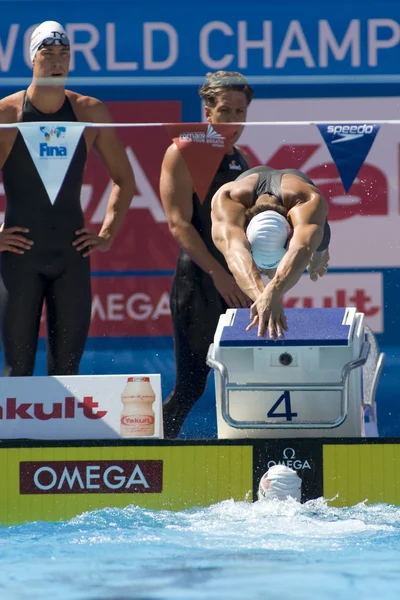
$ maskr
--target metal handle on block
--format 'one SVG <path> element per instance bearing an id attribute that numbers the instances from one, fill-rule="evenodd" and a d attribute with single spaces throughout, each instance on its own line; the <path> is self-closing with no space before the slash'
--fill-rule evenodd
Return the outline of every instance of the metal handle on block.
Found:
<path id="1" fill-rule="evenodd" d="M 239 429 L 332 429 L 341 425 L 347 419 L 349 402 L 349 380 L 351 371 L 364 365 L 367 360 L 370 348 L 369 342 L 365 341 L 362 345 L 359 357 L 345 364 L 342 370 L 341 380 L 339 382 L 322 384 L 318 383 L 264 384 L 254 383 L 236 384 L 230 383 L 227 369 L 225 365 L 211 357 L 213 350 L 213 343 L 210 347 L 207 356 L 207 363 L 221 378 L 221 408 L 222 416 L 229 426 Z M 238 421 L 232 418 L 229 411 L 229 391 L 337 391 L 341 393 L 341 414 L 335 421 L 318 423 L 299 421 L 293 423 L 250 421 Z"/>

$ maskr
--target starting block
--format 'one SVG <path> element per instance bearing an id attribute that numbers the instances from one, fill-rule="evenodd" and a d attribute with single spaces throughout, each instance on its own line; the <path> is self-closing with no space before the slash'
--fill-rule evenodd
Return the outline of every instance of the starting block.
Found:
<path id="1" fill-rule="evenodd" d="M 285 311 L 289 329 L 283 340 L 260 339 L 257 335 L 257 327 L 246 333 L 249 317 L 249 309 L 229 309 L 220 318 L 206 362 L 215 372 L 218 438 L 283 438 L 306 437 L 352 437 L 377 436 L 375 395 L 384 357 L 379 351 L 374 335 L 364 322 L 364 315 L 353 308 L 334 308 L 330 309 L 289 309 Z"/>

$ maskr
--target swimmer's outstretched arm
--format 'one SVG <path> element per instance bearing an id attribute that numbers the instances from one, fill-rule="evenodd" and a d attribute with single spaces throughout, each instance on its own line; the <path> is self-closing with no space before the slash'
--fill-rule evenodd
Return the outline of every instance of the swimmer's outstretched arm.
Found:
<path id="1" fill-rule="evenodd" d="M 258 325 L 258 336 L 265 337 L 268 328 L 269 336 L 273 339 L 284 337 L 284 330 L 288 329 L 283 307 L 283 297 L 298 281 L 309 264 L 312 256 L 320 245 L 324 235 L 324 228 L 327 215 L 327 202 L 316 192 L 307 191 L 306 201 L 292 208 L 289 214 L 294 231 L 287 251 L 279 264 L 274 277 L 268 284 L 263 292 L 251 307 L 251 321 L 248 330 Z M 298 190 L 296 194 L 298 198 L 300 194 Z"/>
<path id="2" fill-rule="evenodd" d="M 250 245 L 244 230 L 246 206 L 251 201 L 252 193 L 250 188 L 242 187 L 242 182 L 232 182 L 221 187 L 214 196 L 212 202 L 212 235 L 214 243 L 224 256 L 229 268 L 241 290 L 254 301 L 261 295 L 265 287 L 258 268 L 254 262 L 251 253 Z"/>
<path id="3" fill-rule="evenodd" d="M 172 144 L 166 151 L 162 165 L 160 180 L 160 195 L 167 218 L 170 231 L 173 236 L 180 246 L 201 269 L 211 277 L 215 287 L 229 307 L 248 307 L 251 302 L 242 292 L 237 285 L 234 279 L 211 253 L 199 232 L 192 223 L 193 211 L 193 183 L 181 154 L 176 145 Z"/>
<path id="4" fill-rule="evenodd" d="M 304 184 L 304 203 L 300 203 L 289 211 L 289 215 L 293 229 L 293 235 L 289 243 L 288 249 L 277 268 L 276 273 L 269 285 L 282 295 L 291 289 L 298 281 L 309 264 L 312 257 L 322 242 L 324 235 L 324 230 L 328 209 L 326 201 L 314 187 Z M 302 191 L 296 191 L 296 197 L 301 196 Z"/>

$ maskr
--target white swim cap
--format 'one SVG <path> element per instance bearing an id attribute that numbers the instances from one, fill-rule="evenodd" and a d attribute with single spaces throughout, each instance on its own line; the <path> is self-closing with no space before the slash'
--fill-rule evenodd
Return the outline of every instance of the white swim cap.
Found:
<path id="1" fill-rule="evenodd" d="M 274 465 L 264 474 L 259 483 L 258 498 L 260 500 L 269 500 L 274 499 L 285 500 L 290 496 L 300 503 L 301 497 L 301 487 L 302 481 L 296 471 L 284 465 Z"/>
<path id="2" fill-rule="evenodd" d="M 53 21 L 45 21 L 36 28 L 31 35 L 30 46 L 30 57 L 32 62 L 36 54 L 36 53 L 45 40 L 49 40 L 48 46 L 52 44 L 50 40 L 53 40 L 53 43 L 59 45 L 69 46 L 69 41 L 65 29 L 60 23 Z"/>
<path id="3" fill-rule="evenodd" d="M 253 259 L 259 268 L 267 269 L 271 269 L 276 267 L 286 253 L 285 245 L 291 232 L 291 228 L 289 223 L 286 218 L 279 213 L 273 210 L 266 210 L 253 217 L 247 227 L 246 234 L 251 246 L 251 251 Z"/>

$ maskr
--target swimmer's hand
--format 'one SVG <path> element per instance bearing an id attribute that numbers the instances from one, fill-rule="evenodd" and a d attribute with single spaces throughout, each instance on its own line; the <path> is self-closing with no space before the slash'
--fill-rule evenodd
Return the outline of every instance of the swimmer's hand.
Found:
<path id="1" fill-rule="evenodd" d="M 317 281 L 319 277 L 321 277 L 325 275 L 328 269 L 329 260 L 330 258 L 328 249 L 321 252 L 314 252 L 310 260 L 310 262 L 307 268 L 309 276 L 312 281 Z"/>
<path id="2" fill-rule="evenodd" d="M 267 329 L 269 336 L 272 340 L 284 338 L 284 331 L 288 330 L 287 322 L 283 307 L 283 300 L 281 294 L 269 283 L 264 290 L 250 308 L 250 316 L 251 322 L 246 329 L 247 332 L 258 324 L 258 337 L 266 337 Z"/>
<path id="3" fill-rule="evenodd" d="M 214 273 L 212 277 L 215 286 L 220 295 L 222 296 L 229 308 L 246 308 L 251 307 L 252 301 L 239 287 L 234 277 L 230 274 L 222 267 L 219 271 Z"/>
<path id="4" fill-rule="evenodd" d="M 10 252 L 18 254 L 24 254 L 25 250 L 30 250 L 34 242 L 24 236 L 19 234 L 30 232 L 28 228 L 16 226 L 4 228 L 4 222 L 0 228 L 0 252 Z"/>
<path id="5" fill-rule="evenodd" d="M 97 251 L 105 252 L 108 251 L 111 245 L 109 241 L 95 233 L 86 228 L 81 228 L 74 233 L 78 236 L 72 244 L 76 249 L 78 251 L 86 250 L 81 256 L 86 257 Z"/>

